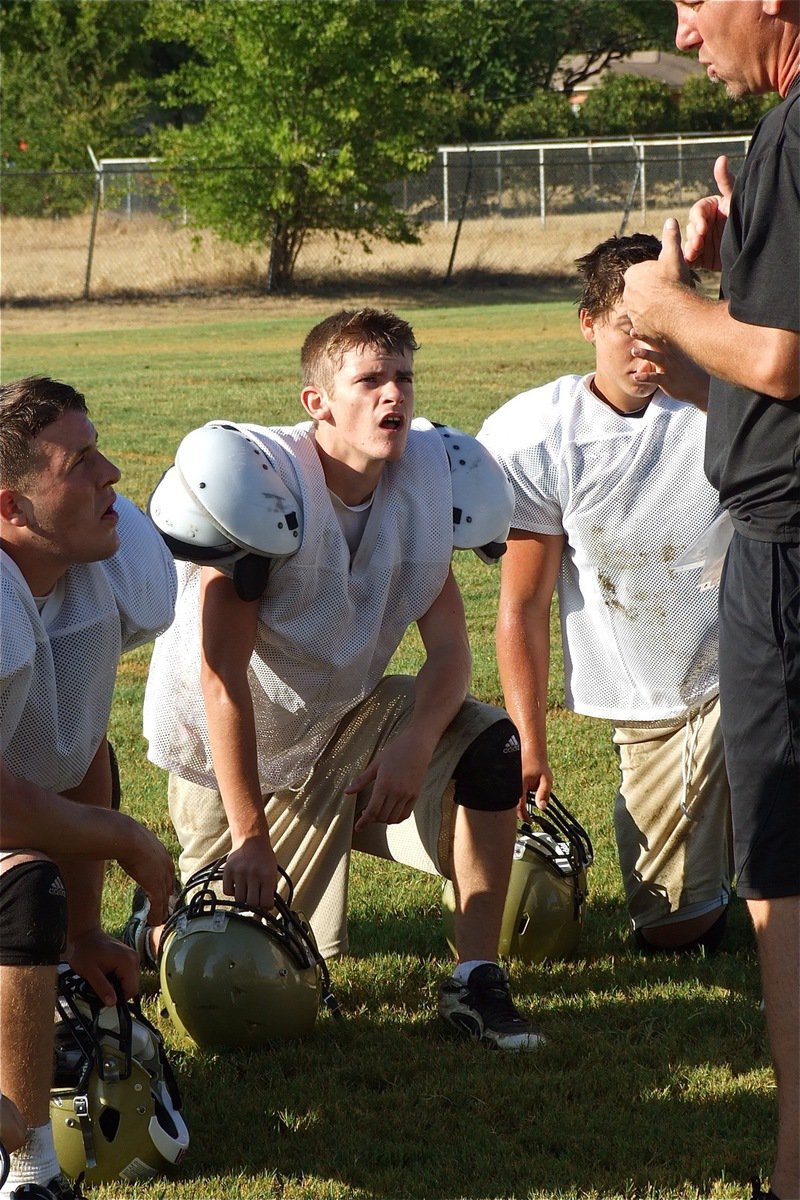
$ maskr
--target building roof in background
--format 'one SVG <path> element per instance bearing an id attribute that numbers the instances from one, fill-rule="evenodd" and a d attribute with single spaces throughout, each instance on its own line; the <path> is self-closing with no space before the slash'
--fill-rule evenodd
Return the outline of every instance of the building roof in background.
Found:
<path id="1" fill-rule="evenodd" d="M 570 100 L 574 103 L 580 103 L 587 93 L 597 87 L 608 74 L 630 74 L 664 83 L 674 92 L 678 92 L 689 77 L 704 75 L 706 69 L 697 59 L 660 50 L 644 50 L 634 52 L 621 59 L 614 61 L 608 66 L 575 86 L 570 93 Z M 581 68 L 585 63 L 585 56 L 577 55 L 564 60 L 565 74 Z M 559 72 L 557 72 L 553 82 L 558 87 Z"/>

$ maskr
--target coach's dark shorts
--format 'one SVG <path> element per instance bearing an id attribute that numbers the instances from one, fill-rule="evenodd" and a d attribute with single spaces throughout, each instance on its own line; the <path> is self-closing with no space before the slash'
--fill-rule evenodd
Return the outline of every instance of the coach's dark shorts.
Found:
<path id="1" fill-rule="evenodd" d="M 727 770 L 730 782 L 738 895 L 755 900 L 800 895 L 800 545 L 757 541 L 736 533 L 728 551 L 720 588 L 720 684 L 721 714 Z"/>

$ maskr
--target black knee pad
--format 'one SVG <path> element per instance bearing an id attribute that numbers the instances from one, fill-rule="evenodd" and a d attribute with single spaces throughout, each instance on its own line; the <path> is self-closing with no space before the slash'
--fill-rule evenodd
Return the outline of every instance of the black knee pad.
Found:
<path id="1" fill-rule="evenodd" d="M 36 859 L 8 868 L 0 877 L 0 965 L 30 966 L 56 964 L 60 961 L 66 945 L 67 925 L 67 900 L 64 884 L 56 864 L 47 859 Z"/>
<path id="2" fill-rule="evenodd" d="M 717 919 L 702 935 L 688 942 L 672 947 L 658 947 L 647 941 L 640 930 L 633 930 L 633 940 L 636 947 L 640 952 L 646 955 L 679 955 L 699 950 L 703 950 L 707 956 L 715 953 L 719 947 L 725 932 L 728 914 L 728 905 L 726 905 Z"/>
<path id="3" fill-rule="evenodd" d="M 520 741 L 515 727 L 508 718 L 503 718 L 482 732 L 467 748 L 459 761 L 453 774 L 455 785 L 455 802 L 466 808 L 484 811 L 504 811 L 516 807 L 520 799 L 522 786 Z"/>

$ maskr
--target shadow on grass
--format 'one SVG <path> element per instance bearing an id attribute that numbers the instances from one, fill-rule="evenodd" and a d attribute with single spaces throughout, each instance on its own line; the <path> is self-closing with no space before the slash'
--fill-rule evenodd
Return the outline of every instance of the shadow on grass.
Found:
<path id="1" fill-rule="evenodd" d="M 572 1196 L 585 1192 L 637 1195 L 651 1188 L 678 1192 L 688 1184 L 702 1193 L 711 1179 L 744 1179 L 767 1164 L 774 1114 L 767 1076 L 763 1031 L 753 996 L 739 997 L 720 986 L 713 963 L 701 964 L 705 991 L 670 995 L 664 980 L 646 971 L 639 989 L 620 986 L 613 962 L 575 973 L 573 989 L 557 986 L 543 997 L 541 1018 L 551 1043 L 534 1055 L 502 1055 L 443 1037 L 431 1014 L 431 982 L 427 969 L 411 965 L 399 1021 L 396 1003 L 366 978 L 341 998 L 352 1015 L 339 1024 L 322 1017 L 311 1040 L 254 1054 L 185 1057 L 178 1065 L 195 1140 L 180 1177 L 194 1179 L 221 1172 L 273 1176 L 276 1195 L 291 1181 L 322 1179 L 342 1187 L 342 1195 L 387 1198 L 522 1197 L 533 1190 Z M 236 1131 L 226 1144 L 206 1133 L 219 1125 L 220 1111 L 231 1115 Z"/>
<path id="2" fill-rule="evenodd" d="M 373 909 L 351 913 L 348 920 L 351 955 L 359 958 L 378 953 L 392 952 L 417 955 L 423 957 L 447 954 L 439 904 L 439 885 L 435 884 L 435 890 L 414 906 L 407 904 L 399 911 L 377 911 Z M 641 955 L 633 948 L 626 906 L 621 897 L 605 897 L 590 893 L 578 955 L 579 959 L 590 960 L 609 954 L 629 953 L 637 959 Z M 755 954 L 755 942 L 745 905 L 734 900 L 730 906 L 728 922 L 722 948 L 725 953 L 747 952 Z"/>
<path id="3" fill-rule="evenodd" d="M 340 301 L 343 297 L 368 296 L 375 302 L 390 306 L 396 303 L 433 308 L 447 308 L 558 301 L 575 301 L 576 276 L 499 274 L 477 271 L 457 273 L 451 281 L 437 280 L 427 273 L 385 273 L 379 277 L 326 280 L 301 280 L 293 287 L 269 294 L 261 288 L 245 287 L 207 289 L 197 288 L 151 293 L 138 289 L 118 289 L 89 300 L 67 296 L 3 298 L 0 309 L 43 309 L 66 305 L 90 308 L 111 304 L 141 305 L 183 303 L 190 299 L 205 300 L 237 298 L 288 303 L 305 299 Z"/>

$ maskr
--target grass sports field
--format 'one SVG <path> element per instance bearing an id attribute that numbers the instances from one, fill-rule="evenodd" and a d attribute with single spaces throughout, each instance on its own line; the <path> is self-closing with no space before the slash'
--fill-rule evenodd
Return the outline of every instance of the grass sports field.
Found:
<path id="1" fill-rule="evenodd" d="M 510 964 L 515 995 L 534 1008 L 550 1044 L 535 1055 L 504 1056 L 442 1038 L 435 1019 L 435 988 L 450 963 L 440 924 L 438 881 L 356 855 L 351 894 L 351 956 L 332 965 L 332 981 L 347 1019 L 339 1023 L 321 1015 L 313 1036 L 304 1042 L 249 1054 L 207 1055 L 180 1041 L 159 1013 L 158 995 L 146 979 L 146 1012 L 162 1025 L 180 1082 L 192 1143 L 180 1172 L 147 1185 L 109 1185 L 89 1193 L 100 1198 L 192 1200 L 457 1200 L 620 1197 L 671 1200 L 746 1196 L 749 1175 L 769 1172 L 776 1110 L 754 946 L 743 904 L 735 904 L 724 951 L 710 960 L 643 960 L 630 951 L 611 826 L 616 770 L 608 724 L 572 716 L 561 708 L 560 652 L 554 648 L 550 710 L 551 755 L 558 793 L 590 831 L 596 850 L 587 923 L 578 960 L 546 968 Z M 69 381 L 85 392 L 106 453 L 123 468 L 121 489 L 142 505 L 187 430 L 214 416 L 283 423 L 299 419 L 297 359 L 306 329 L 342 301 L 328 296 L 321 299 L 182 302 L 160 305 L 5 310 L 2 379 L 39 372 Z M 417 412 L 475 433 L 485 415 L 516 392 L 591 363 L 568 298 L 508 292 L 469 297 L 442 292 L 386 300 L 413 323 L 422 347 L 417 363 Z M 139 716 L 149 654 L 137 651 L 122 662 L 110 734 L 120 756 L 124 806 L 175 847 L 166 811 L 165 779 L 146 761 Z M 499 573 L 464 553 L 457 558 L 476 659 L 472 690 L 489 701 L 500 701 L 492 642 Z M 130 882 L 113 866 L 106 887 L 106 924 L 118 932 L 129 905 Z M 407 670 L 418 661 L 418 644 L 410 636 L 397 656 Z"/>

